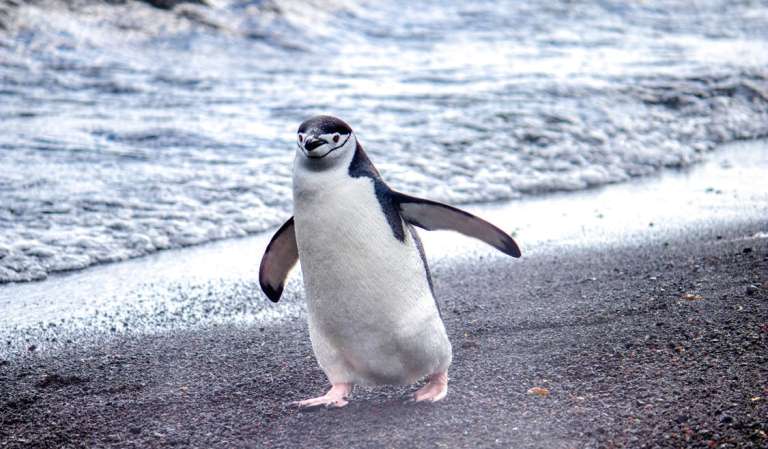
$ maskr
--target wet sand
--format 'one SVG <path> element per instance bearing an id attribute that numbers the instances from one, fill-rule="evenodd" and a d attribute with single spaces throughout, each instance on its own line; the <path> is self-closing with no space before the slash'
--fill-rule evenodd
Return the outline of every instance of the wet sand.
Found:
<path id="1" fill-rule="evenodd" d="M 0 447 L 446 447 L 765 447 L 768 440 L 768 249 L 764 223 L 758 220 L 735 225 L 694 227 L 653 243 L 615 242 L 600 249 L 581 248 L 534 254 L 520 261 L 495 256 L 434 268 L 436 290 L 455 353 L 448 398 L 438 404 L 412 404 L 403 400 L 415 387 L 356 388 L 351 405 L 341 410 L 297 411 L 287 403 L 324 392 L 326 380 L 313 359 L 304 321 L 298 317 L 273 326 L 223 325 L 74 342 L 57 351 L 31 351 L 0 363 Z M 531 387 L 547 388 L 547 397 L 527 393 Z"/>

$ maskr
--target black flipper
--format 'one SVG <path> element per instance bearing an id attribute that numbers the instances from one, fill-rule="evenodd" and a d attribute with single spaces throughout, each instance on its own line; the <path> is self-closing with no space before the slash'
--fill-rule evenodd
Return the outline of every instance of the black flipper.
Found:
<path id="1" fill-rule="evenodd" d="M 271 301 L 276 302 L 279 300 L 283 291 L 285 280 L 289 272 L 295 265 L 299 259 L 294 227 L 294 220 L 292 216 L 288 221 L 284 223 L 274 235 L 268 245 L 262 258 L 259 273 L 259 281 L 262 289 Z"/>
<path id="2" fill-rule="evenodd" d="M 407 222 L 427 230 L 451 230 L 480 240 L 513 257 L 520 257 L 521 253 L 517 244 L 509 235 L 497 227 L 478 217 L 464 211 L 448 205 L 433 201 L 419 198 L 392 191 L 391 194 L 394 200 L 398 205 L 401 216 Z"/>

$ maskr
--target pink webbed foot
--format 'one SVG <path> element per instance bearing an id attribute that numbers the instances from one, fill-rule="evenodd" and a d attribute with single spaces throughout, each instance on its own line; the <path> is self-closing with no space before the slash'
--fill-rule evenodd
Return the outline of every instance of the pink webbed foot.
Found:
<path id="1" fill-rule="evenodd" d="M 442 400 L 447 395 L 448 387 L 448 379 L 447 372 L 439 372 L 441 373 L 436 373 L 429 376 L 427 384 L 415 392 L 413 396 L 413 400 L 418 402 L 423 401 L 436 402 Z"/>
<path id="2" fill-rule="evenodd" d="M 330 390 L 325 395 L 307 400 L 293 402 L 292 405 L 302 408 L 306 408 L 323 406 L 331 408 L 339 408 L 348 404 L 347 398 L 352 390 L 352 383 L 340 383 L 338 384 L 333 384 Z"/>

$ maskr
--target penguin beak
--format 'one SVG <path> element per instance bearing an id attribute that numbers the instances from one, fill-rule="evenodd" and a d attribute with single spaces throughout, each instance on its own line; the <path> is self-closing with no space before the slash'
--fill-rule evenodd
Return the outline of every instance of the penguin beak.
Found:
<path id="1" fill-rule="evenodd" d="M 305 150 L 309 152 L 313 151 L 314 149 L 327 143 L 326 141 L 314 137 L 310 137 L 305 141 L 304 146 Z"/>

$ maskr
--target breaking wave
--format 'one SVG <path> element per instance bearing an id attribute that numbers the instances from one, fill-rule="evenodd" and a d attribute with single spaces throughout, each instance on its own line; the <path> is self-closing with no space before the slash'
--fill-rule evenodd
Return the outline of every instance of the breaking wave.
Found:
<path id="1" fill-rule="evenodd" d="M 643 2 L 511 1 L 448 2 L 278 1 L 227 2 L 155 0 L 149 1 L 0 1 L 0 283 L 43 279 L 51 273 L 136 257 L 160 250 L 256 233 L 278 225 L 291 214 L 290 176 L 295 127 L 311 114 L 332 113 L 350 122 L 387 181 L 399 190 L 453 203 L 501 201 L 545 192 L 583 189 L 694 164 L 720 143 L 768 136 L 768 9 L 766 3 L 717 1 L 689 4 L 651 0 Z"/>

